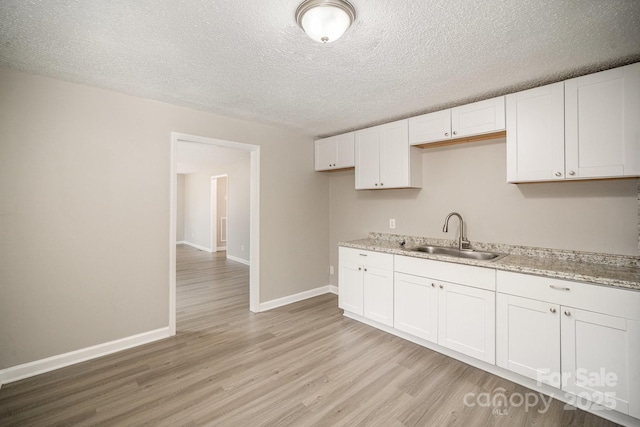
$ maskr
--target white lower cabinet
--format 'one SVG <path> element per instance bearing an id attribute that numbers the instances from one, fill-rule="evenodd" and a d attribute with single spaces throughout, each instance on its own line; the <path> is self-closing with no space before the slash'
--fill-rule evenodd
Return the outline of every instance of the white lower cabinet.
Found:
<path id="1" fill-rule="evenodd" d="M 566 391 L 595 403 L 640 419 L 640 322 L 614 316 L 567 307 L 562 307 L 561 335 L 562 333 L 561 349 L 562 371 L 566 378 L 562 388 Z"/>
<path id="2" fill-rule="evenodd" d="M 393 271 L 369 266 L 364 266 L 363 294 L 363 315 L 367 318 L 389 326 L 393 326 Z"/>
<path id="3" fill-rule="evenodd" d="M 568 394 L 592 402 L 591 408 L 602 406 L 640 419 L 640 292 L 629 291 L 522 274 L 498 271 L 497 278 L 497 365 L 527 377 L 558 388 Z M 568 399 L 576 404 L 577 400 Z"/>
<path id="4" fill-rule="evenodd" d="M 438 306 L 438 344 L 456 351 L 492 364 L 495 364 L 495 292 L 451 283 L 442 282 L 438 284 L 439 289 Z"/>
<path id="5" fill-rule="evenodd" d="M 349 248 L 339 247 L 339 307 L 345 310 L 389 326 L 393 326 L 393 255 Z"/>
<path id="6" fill-rule="evenodd" d="M 438 343 L 438 293 L 435 281 L 430 279 L 396 272 L 394 282 L 394 328 L 434 343 Z"/>
<path id="7" fill-rule="evenodd" d="M 499 367 L 557 389 L 569 403 L 586 410 L 611 409 L 640 421 L 640 292 L 473 266 L 339 247 L 339 306 L 347 312 L 366 318 L 412 336 Z"/>
<path id="8" fill-rule="evenodd" d="M 498 293 L 496 299 L 496 317 L 497 327 L 496 331 L 497 349 L 496 361 L 497 365 L 524 376 L 555 387 L 560 387 L 560 315 L 560 306 L 532 299 Z"/>
<path id="9" fill-rule="evenodd" d="M 495 270 L 400 256 L 396 256 L 394 294 L 394 327 L 405 332 L 491 364 L 495 364 L 495 293 L 491 288 L 495 286 Z M 471 284 L 471 286 L 450 282 L 453 280 Z"/>

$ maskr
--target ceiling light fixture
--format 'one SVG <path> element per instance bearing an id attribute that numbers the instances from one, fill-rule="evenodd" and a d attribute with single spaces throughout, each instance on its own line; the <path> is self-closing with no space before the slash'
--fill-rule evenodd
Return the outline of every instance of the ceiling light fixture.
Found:
<path id="1" fill-rule="evenodd" d="M 326 43 L 332 42 L 340 38 L 353 22 L 355 18 L 355 10 L 351 4 L 345 0 L 305 0 L 297 9 L 295 14 L 298 25 L 313 39 L 319 42 Z"/>

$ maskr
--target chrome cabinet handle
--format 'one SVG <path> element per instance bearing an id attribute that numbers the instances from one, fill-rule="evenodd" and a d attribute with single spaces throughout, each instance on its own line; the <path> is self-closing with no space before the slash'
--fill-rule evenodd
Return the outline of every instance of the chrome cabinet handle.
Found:
<path id="1" fill-rule="evenodd" d="M 569 174 L 570 175 L 572 176 L 576 174 L 575 173 L 574 171 L 570 171 Z"/>
<path id="2" fill-rule="evenodd" d="M 443 285 L 442 284 L 438 286 L 440 287 L 438 288 L 443 289 Z"/>
<path id="3" fill-rule="evenodd" d="M 549 287 L 556 290 L 568 291 L 572 290 L 570 288 L 566 287 L 562 287 L 555 285 L 549 285 Z"/>
<path id="4" fill-rule="evenodd" d="M 367 268 L 364 268 L 364 271 L 367 272 L 368 271 Z"/>
<path id="5" fill-rule="evenodd" d="M 560 177 L 562 175 L 561 172 L 557 172 L 556 171 L 555 176 Z"/>
<path id="6" fill-rule="evenodd" d="M 381 183 L 380 182 L 380 186 L 383 186 L 385 184 Z"/>
<path id="7" fill-rule="evenodd" d="M 453 131 L 453 135 L 457 135 L 457 131 Z"/>
<path id="8" fill-rule="evenodd" d="M 432 285 L 430 286 L 435 287 L 435 284 L 433 283 L 430 284 Z"/>
<path id="9" fill-rule="evenodd" d="M 564 311 L 564 314 L 569 317 L 571 316 L 571 312 L 567 311 Z"/>
<path id="10" fill-rule="evenodd" d="M 556 313 L 556 309 L 552 307 L 551 309 L 550 307 L 550 312 L 555 314 Z"/>
<path id="11" fill-rule="evenodd" d="M 362 271 L 362 268 L 360 267 L 357 269 L 360 271 Z"/>
<path id="12" fill-rule="evenodd" d="M 359 253 L 359 256 L 364 256 L 365 257 L 369 255 L 367 254 Z"/>

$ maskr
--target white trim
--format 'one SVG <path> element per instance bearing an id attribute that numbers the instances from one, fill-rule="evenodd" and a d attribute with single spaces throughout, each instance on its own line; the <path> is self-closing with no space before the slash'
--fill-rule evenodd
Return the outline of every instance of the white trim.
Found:
<path id="1" fill-rule="evenodd" d="M 197 249 L 211 253 L 214 252 L 210 249 L 212 248 L 205 247 L 201 245 L 187 241 L 182 241 L 181 243 L 185 245 L 187 245 Z"/>
<path id="2" fill-rule="evenodd" d="M 250 261 L 245 259 L 244 259 L 234 256 L 227 254 L 227 256 L 226 258 L 233 261 L 241 263 L 245 265 L 250 266 Z"/>
<path id="3" fill-rule="evenodd" d="M 251 154 L 250 166 L 251 170 L 250 175 L 250 255 L 249 259 L 251 267 L 250 270 L 250 311 L 256 313 L 260 311 L 260 170 L 260 146 L 253 146 L 255 147 Z"/>
<path id="4" fill-rule="evenodd" d="M 260 312 L 269 310 L 290 304 L 304 300 L 328 293 L 333 293 L 330 285 L 324 286 L 302 292 L 284 297 L 269 301 L 260 304 Z"/>
<path id="5" fill-rule="evenodd" d="M 226 251 L 227 249 L 227 247 L 225 246 L 220 246 L 222 247 L 217 247 L 217 251 Z"/>
<path id="6" fill-rule="evenodd" d="M 329 292 L 333 294 L 338 295 L 339 293 L 338 287 L 334 285 L 329 285 Z"/>
<path id="7" fill-rule="evenodd" d="M 210 182 L 210 229 L 211 233 L 210 246 L 211 249 L 210 252 L 216 252 L 217 250 L 218 231 L 217 218 L 217 178 L 212 176 Z"/>
<path id="8" fill-rule="evenodd" d="M 176 333 L 176 244 L 177 222 L 177 166 L 176 161 L 177 141 L 173 139 L 175 136 L 172 132 L 170 147 L 170 162 L 169 166 L 170 172 L 169 180 L 170 185 L 169 240 L 170 244 L 169 253 L 169 305 L 168 309 L 169 313 L 168 325 L 169 329 L 169 334 L 173 337 Z"/>
<path id="9" fill-rule="evenodd" d="M 640 420 L 613 410 L 592 410 L 591 407 L 596 405 L 589 405 L 588 402 L 574 396 L 569 396 L 561 390 L 538 382 L 534 380 L 520 375 L 500 367 L 463 354 L 423 339 L 414 336 L 394 328 L 353 313 L 344 310 L 344 316 L 381 330 L 442 354 L 518 384 L 525 387 L 552 397 L 562 402 L 574 405 L 578 404 L 580 408 L 588 412 L 605 419 L 629 427 L 640 427 Z"/>
<path id="10" fill-rule="evenodd" d="M 145 344 L 166 338 L 171 336 L 169 327 L 164 327 L 159 329 L 104 343 L 58 355 L 35 361 L 0 370 L 0 385 L 20 380 L 82 362 L 100 357 Z"/>
<path id="11" fill-rule="evenodd" d="M 184 240 L 180 241 L 176 241 L 176 245 L 181 244 L 189 244 L 185 241 Z"/>

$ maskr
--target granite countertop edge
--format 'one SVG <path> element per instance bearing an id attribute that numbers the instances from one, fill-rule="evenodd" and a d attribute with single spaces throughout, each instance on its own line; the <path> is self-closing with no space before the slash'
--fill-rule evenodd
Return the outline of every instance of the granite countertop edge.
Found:
<path id="1" fill-rule="evenodd" d="M 405 240 L 407 236 L 398 236 L 397 240 L 384 235 L 372 233 L 372 237 L 358 240 L 339 242 L 339 246 L 413 257 L 495 269 L 506 271 L 537 275 L 547 277 L 631 290 L 640 291 L 640 268 L 633 265 L 633 257 L 622 257 L 626 264 L 631 260 L 631 265 L 625 265 L 621 266 L 609 263 L 581 262 L 551 257 L 530 256 L 523 254 L 512 254 L 507 245 L 498 245 L 507 256 L 498 259 L 489 261 L 455 258 L 404 249 L 423 244 L 438 244 L 442 246 L 451 246 L 451 242 L 424 238 L 411 238 L 402 248 L 398 241 Z M 475 244 L 485 250 L 491 244 Z M 568 251 L 558 251 L 564 253 Z"/>

